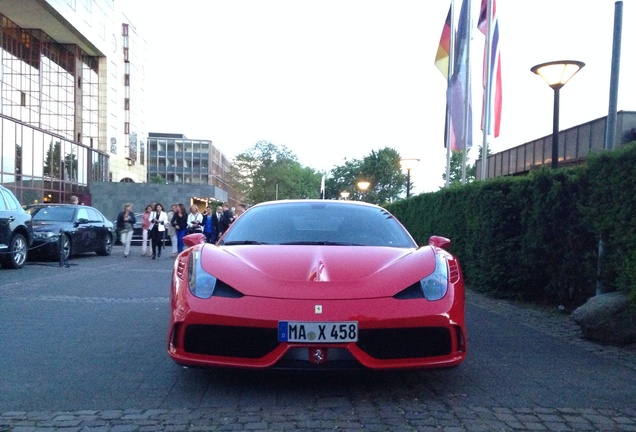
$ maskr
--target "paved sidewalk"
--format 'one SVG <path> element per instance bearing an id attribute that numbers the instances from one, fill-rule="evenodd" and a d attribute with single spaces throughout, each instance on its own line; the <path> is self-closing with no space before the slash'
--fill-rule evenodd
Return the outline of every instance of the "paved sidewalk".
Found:
<path id="1" fill-rule="evenodd" d="M 419 431 L 468 432 L 517 431 L 636 431 L 636 387 L 634 393 L 634 407 L 626 409 L 548 408 L 543 407 L 515 408 L 453 405 L 447 397 L 435 402 L 412 399 L 402 399 L 389 404 L 380 404 L 362 394 L 355 398 L 340 394 L 310 402 L 300 408 L 298 401 L 263 398 L 255 398 L 249 403 L 222 405 L 193 409 L 160 410 L 156 409 L 59 412 L 0 412 L 0 431 L 26 432 L 65 431 L 232 431 L 240 430 L 266 431 Z M 597 344 L 583 339 L 580 330 L 567 314 L 493 299 L 470 292 L 467 299 L 469 304 L 492 312 L 561 340 L 565 343 L 574 344 L 593 354 L 620 364 L 636 372 L 636 353 L 633 346 L 625 348 Z"/>

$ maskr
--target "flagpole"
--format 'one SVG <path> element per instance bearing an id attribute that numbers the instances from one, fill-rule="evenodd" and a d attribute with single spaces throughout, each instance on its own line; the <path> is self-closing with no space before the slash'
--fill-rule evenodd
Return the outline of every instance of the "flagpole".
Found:
<path id="1" fill-rule="evenodd" d="M 462 176 L 461 180 L 462 184 L 466 184 L 466 170 L 468 145 L 469 128 L 472 127 L 472 122 L 469 121 L 472 107 L 471 100 L 473 95 L 470 95 L 471 87 L 471 66 L 470 57 L 471 33 L 472 21 L 471 4 L 470 0 L 462 0 L 467 2 L 466 6 L 468 13 L 468 18 L 466 22 L 467 27 L 466 32 L 466 67 L 467 75 L 464 90 L 464 98 L 465 102 L 464 109 L 464 124 L 462 141 L 463 143 L 462 166 Z"/>
<path id="2" fill-rule="evenodd" d="M 452 153 L 451 144 L 451 136 L 452 130 L 451 123 L 450 106 L 448 102 L 448 95 L 446 101 L 446 112 L 445 114 L 446 118 L 445 123 L 447 127 L 445 131 L 446 157 L 446 178 L 445 185 L 447 188 L 450 184 L 450 169 Z M 451 0 L 450 15 L 451 16 L 450 23 L 450 41 L 448 70 L 447 83 L 447 88 L 449 87 L 451 78 L 453 76 L 454 68 L 455 44 L 456 35 L 454 22 L 455 8 L 455 0 Z"/>
<path id="3" fill-rule="evenodd" d="M 492 37 L 493 33 L 492 26 L 492 14 L 493 0 L 487 0 L 487 10 L 486 8 L 487 18 L 486 47 L 485 59 L 486 67 L 485 95 L 482 108 L 483 116 L 482 130 L 483 134 L 481 158 L 482 162 L 481 167 L 481 181 L 487 179 L 488 165 L 488 142 L 491 110 L 492 100 L 492 64 L 491 60 L 492 52 Z"/>

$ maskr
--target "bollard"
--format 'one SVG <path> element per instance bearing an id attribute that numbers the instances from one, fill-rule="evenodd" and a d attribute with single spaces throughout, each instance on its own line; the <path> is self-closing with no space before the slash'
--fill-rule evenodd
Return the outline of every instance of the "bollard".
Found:
<path id="1" fill-rule="evenodd" d="M 69 268 L 68 260 L 67 259 L 64 253 L 63 248 L 63 244 L 64 234 L 63 229 L 60 229 L 59 235 L 58 238 L 58 244 L 59 262 L 59 266 L 62 267 Z"/>

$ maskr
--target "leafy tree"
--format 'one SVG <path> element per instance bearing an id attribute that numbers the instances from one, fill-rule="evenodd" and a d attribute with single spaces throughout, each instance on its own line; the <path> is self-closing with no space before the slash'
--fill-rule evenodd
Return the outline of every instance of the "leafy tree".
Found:
<path id="1" fill-rule="evenodd" d="M 160 175 L 156 174 L 150 178 L 149 183 L 158 184 L 163 184 L 165 181 L 163 177 Z"/>
<path id="2" fill-rule="evenodd" d="M 399 152 L 389 147 L 377 151 L 373 151 L 361 160 L 345 161 L 344 165 L 334 167 L 330 172 L 326 182 L 326 199 L 339 199 L 341 192 L 349 192 L 349 199 L 359 200 L 363 198 L 368 202 L 383 204 L 397 199 L 406 188 L 406 176 L 401 169 Z M 362 180 L 369 181 L 370 185 L 368 190 L 364 193 L 358 188 L 357 183 Z"/>
<path id="3" fill-rule="evenodd" d="M 321 175 L 316 171 L 310 168 L 302 167 L 293 153 L 284 146 L 278 146 L 267 141 L 259 141 L 253 147 L 238 155 L 234 160 L 231 169 L 232 187 L 243 200 L 252 204 L 269 200 L 301 198 L 319 198 Z"/>

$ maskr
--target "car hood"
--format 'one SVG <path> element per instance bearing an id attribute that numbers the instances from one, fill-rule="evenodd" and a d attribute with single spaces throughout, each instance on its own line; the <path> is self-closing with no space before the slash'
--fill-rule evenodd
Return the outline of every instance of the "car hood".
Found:
<path id="1" fill-rule="evenodd" d="M 384 247 L 352 246 L 327 246 L 265 245 L 221 246 L 206 245 L 202 249 L 201 259 L 203 268 L 209 273 L 247 295 L 268 295 L 303 298 L 318 289 L 324 293 L 332 291 L 346 297 L 351 295 L 356 298 L 387 295 L 392 295 L 433 272 L 435 268 L 435 260 L 432 248 L 408 249 Z"/>
<path id="2" fill-rule="evenodd" d="M 68 227 L 72 227 L 73 224 L 69 222 L 55 221 L 37 221 L 35 219 L 32 223 L 34 231 L 39 232 L 44 232 L 59 231 L 59 229 L 63 228 L 67 229 Z"/>

